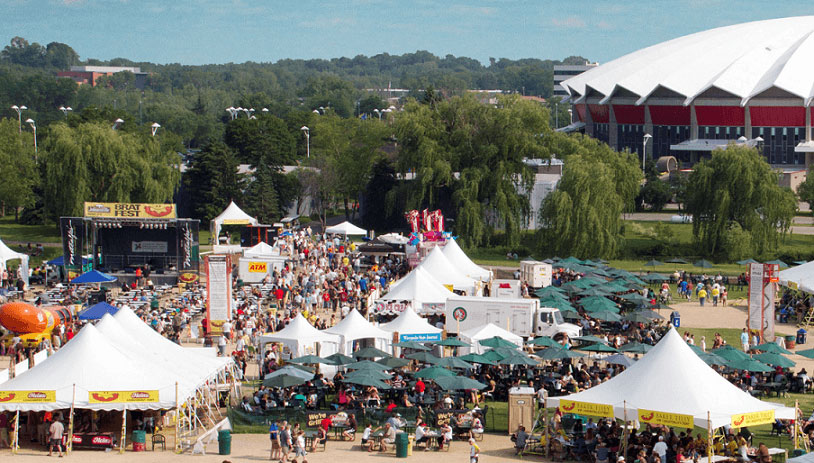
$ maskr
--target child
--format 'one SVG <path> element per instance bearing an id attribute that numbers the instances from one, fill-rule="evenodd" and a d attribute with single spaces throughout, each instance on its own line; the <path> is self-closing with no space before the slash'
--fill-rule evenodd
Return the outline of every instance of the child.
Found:
<path id="1" fill-rule="evenodd" d="M 469 440 L 470 446 L 470 463 L 478 463 L 480 449 L 476 442 L 474 438 L 470 438 Z"/>
<path id="2" fill-rule="evenodd" d="M 302 455 L 303 458 L 307 455 L 306 448 L 304 431 L 300 430 L 297 434 L 296 444 L 295 451 L 295 460 Z"/>

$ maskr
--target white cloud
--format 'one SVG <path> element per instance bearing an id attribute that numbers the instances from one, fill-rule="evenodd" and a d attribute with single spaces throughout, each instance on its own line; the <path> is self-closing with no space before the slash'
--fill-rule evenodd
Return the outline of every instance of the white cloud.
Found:
<path id="1" fill-rule="evenodd" d="M 552 24 L 557 27 L 563 28 L 574 29 L 578 29 L 585 28 L 586 24 L 584 20 L 576 16 L 571 16 L 563 18 L 556 18 L 552 19 Z"/>
<path id="2" fill-rule="evenodd" d="M 338 27 L 347 27 L 356 25 L 356 19 L 344 17 L 331 17 L 329 18 L 317 18 L 312 20 L 300 21 L 299 26 L 307 28 L 323 28 L 327 26 Z"/>

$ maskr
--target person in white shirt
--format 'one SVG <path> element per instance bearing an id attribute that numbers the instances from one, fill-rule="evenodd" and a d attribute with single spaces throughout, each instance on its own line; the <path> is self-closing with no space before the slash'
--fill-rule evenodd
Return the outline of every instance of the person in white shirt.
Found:
<path id="1" fill-rule="evenodd" d="M 416 426 L 415 433 L 415 445 L 426 443 L 425 450 L 429 450 L 429 445 L 428 438 L 426 435 L 426 430 L 423 422 L 419 421 Z"/>
<path id="2" fill-rule="evenodd" d="M 659 436 L 658 442 L 653 446 L 653 452 L 659 455 L 659 456 L 663 462 L 665 461 L 667 449 L 668 449 L 667 445 L 664 441 L 664 436 Z"/>
<path id="3" fill-rule="evenodd" d="M 368 452 L 373 452 L 373 445 L 374 441 L 371 438 L 372 428 L 372 424 L 368 423 L 363 432 L 361 440 L 361 444 L 363 447 L 366 446 L 368 447 Z"/>

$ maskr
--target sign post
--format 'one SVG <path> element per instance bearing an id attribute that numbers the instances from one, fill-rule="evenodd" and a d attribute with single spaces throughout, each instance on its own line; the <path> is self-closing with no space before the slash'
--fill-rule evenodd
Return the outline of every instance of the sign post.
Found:
<path id="1" fill-rule="evenodd" d="M 777 264 L 771 264 L 751 263 L 749 269 L 749 281 L 748 302 L 747 323 L 749 330 L 757 332 L 761 343 L 774 341 L 774 299 L 779 267 Z"/>
<path id="2" fill-rule="evenodd" d="M 209 321 L 207 325 L 207 335 L 219 335 L 223 334 L 222 327 L 226 321 L 231 319 L 232 314 L 231 299 L 231 275 L 230 260 L 225 256 L 209 256 L 206 258 L 207 284 L 207 317 Z"/>

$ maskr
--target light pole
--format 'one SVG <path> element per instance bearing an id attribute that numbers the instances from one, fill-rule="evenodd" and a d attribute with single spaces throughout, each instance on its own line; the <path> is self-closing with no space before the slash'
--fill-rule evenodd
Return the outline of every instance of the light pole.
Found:
<path id="1" fill-rule="evenodd" d="M 226 107 L 226 111 L 230 113 L 231 119 L 231 120 L 235 120 L 237 118 L 238 112 L 243 109 L 241 108 L 235 108 L 231 106 L 227 108 Z"/>
<path id="2" fill-rule="evenodd" d="M 307 152 L 307 158 L 310 158 L 310 129 L 306 126 L 302 126 L 301 129 L 303 132 L 306 138 Z"/>
<path id="3" fill-rule="evenodd" d="M 555 101 L 555 129 L 558 128 L 559 128 L 558 119 L 558 106 L 559 102 L 557 101 Z"/>
<path id="4" fill-rule="evenodd" d="M 381 119 L 382 111 L 381 111 L 378 109 L 373 109 L 373 111 L 378 117 L 380 121 Z"/>
<path id="5" fill-rule="evenodd" d="M 653 137 L 649 133 L 645 133 L 643 140 L 642 162 L 642 167 L 643 175 L 645 172 L 645 165 L 646 149 L 648 140 L 652 138 Z"/>
<path id="6" fill-rule="evenodd" d="M 36 164 L 38 156 L 37 139 L 36 133 L 37 127 L 36 129 L 35 121 L 30 118 L 25 121 L 32 127 L 33 131 L 34 137 L 35 161 Z"/>
<path id="7" fill-rule="evenodd" d="M 20 134 L 21 132 L 21 112 L 28 109 L 25 105 L 21 106 L 14 105 L 10 108 L 16 111 L 18 115 L 18 130 Z"/>
<path id="8" fill-rule="evenodd" d="M 119 118 L 115 120 L 113 125 L 111 129 L 116 130 L 121 124 L 125 122 L 123 119 Z"/>
<path id="9" fill-rule="evenodd" d="M 160 124 L 156 123 L 153 123 L 151 126 L 151 131 L 153 138 L 156 134 L 157 130 L 161 127 Z"/>
<path id="10" fill-rule="evenodd" d="M 253 117 L 253 113 L 256 111 L 252 108 L 245 108 L 242 110 L 246 113 L 247 117 L 247 118 L 251 119 Z"/>
<path id="11" fill-rule="evenodd" d="M 72 111 L 72 109 L 70 106 L 66 107 L 65 106 L 61 106 L 60 105 L 59 110 L 63 112 L 64 116 L 67 117 L 68 113 Z"/>

